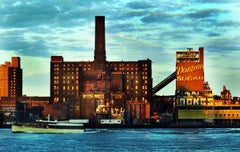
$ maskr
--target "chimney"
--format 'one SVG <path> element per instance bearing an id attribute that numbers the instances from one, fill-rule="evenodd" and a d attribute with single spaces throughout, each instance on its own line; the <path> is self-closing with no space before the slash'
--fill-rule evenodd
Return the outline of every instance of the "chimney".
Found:
<path id="1" fill-rule="evenodd" d="M 105 17 L 103 16 L 96 16 L 95 19 L 95 45 L 94 56 L 95 68 L 97 69 L 101 69 L 105 68 L 106 57 L 105 44 Z"/>

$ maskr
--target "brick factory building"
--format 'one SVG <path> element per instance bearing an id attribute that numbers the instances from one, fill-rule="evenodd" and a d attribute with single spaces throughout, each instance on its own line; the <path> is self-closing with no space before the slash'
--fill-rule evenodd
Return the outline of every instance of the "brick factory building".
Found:
<path id="1" fill-rule="evenodd" d="M 139 120 L 151 117 L 150 116 L 150 103 L 152 95 L 152 80 L 151 61 L 150 59 L 134 61 L 106 61 L 105 36 L 105 16 L 96 16 L 95 21 L 95 40 L 94 61 L 90 62 L 80 62 L 64 61 L 63 56 L 51 56 L 51 103 L 56 104 L 66 104 L 68 108 L 69 117 L 74 118 L 86 118 L 90 119 L 95 118 L 124 118 L 130 122 L 135 119 Z"/>

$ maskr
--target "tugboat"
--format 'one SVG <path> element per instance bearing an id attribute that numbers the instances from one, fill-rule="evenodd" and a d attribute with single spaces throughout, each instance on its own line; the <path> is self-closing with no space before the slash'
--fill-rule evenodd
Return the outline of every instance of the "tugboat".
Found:
<path id="1" fill-rule="evenodd" d="M 52 121 L 50 119 L 50 114 L 48 117 L 48 120 L 36 120 L 36 123 L 28 124 L 18 124 L 12 125 L 12 133 L 42 133 L 46 134 L 51 133 L 49 134 L 60 133 L 79 133 L 84 132 L 84 123 L 87 123 L 88 121 L 89 120 L 71 119 L 67 121 L 56 121 L 58 120 Z"/>

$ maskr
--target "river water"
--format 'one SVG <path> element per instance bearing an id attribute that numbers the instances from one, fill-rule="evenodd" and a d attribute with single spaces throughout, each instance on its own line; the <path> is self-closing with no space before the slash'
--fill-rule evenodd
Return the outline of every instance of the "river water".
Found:
<path id="1" fill-rule="evenodd" d="M 73 134 L 26 134 L 22 133 L 12 134 L 10 129 L 0 129 L 0 152 L 10 152 L 14 151 L 21 152 L 62 152 L 77 152 L 82 151 L 86 152 L 91 151 L 106 152 L 132 151 L 130 152 L 139 151 L 145 152 L 148 151 L 152 152 L 155 151 L 177 151 L 175 152 L 184 151 L 222 151 L 220 152 L 229 151 L 240 151 L 240 128 L 159 128 L 155 129 L 97 129 L 87 130 L 83 133 Z"/>

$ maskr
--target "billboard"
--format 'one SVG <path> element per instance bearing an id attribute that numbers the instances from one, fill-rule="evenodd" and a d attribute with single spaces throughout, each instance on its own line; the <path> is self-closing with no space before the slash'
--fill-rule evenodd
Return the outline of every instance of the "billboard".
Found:
<path id="1" fill-rule="evenodd" d="M 181 90 L 196 91 L 203 91 L 204 75 L 203 53 L 203 49 L 202 51 L 195 51 L 187 50 L 188 51 L 181 52 L 177 52 L 176 72 L 176 87 L 177 91 Z M 194 57 L 193 55 L 194 53 L 195 55 Z M 192 55 L 190 56 L 189 54 L 190 54 Z"/>

